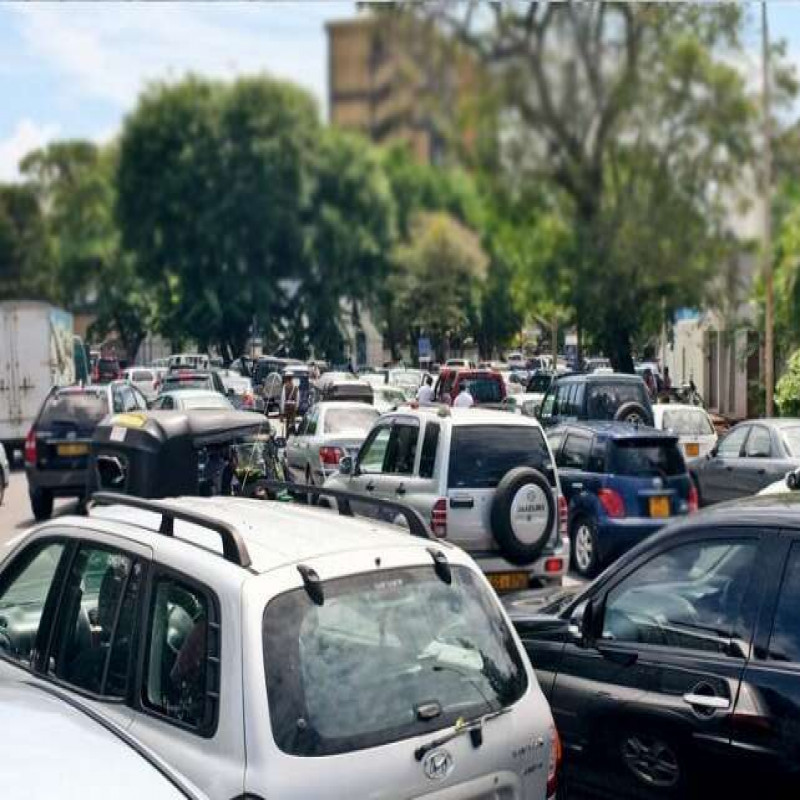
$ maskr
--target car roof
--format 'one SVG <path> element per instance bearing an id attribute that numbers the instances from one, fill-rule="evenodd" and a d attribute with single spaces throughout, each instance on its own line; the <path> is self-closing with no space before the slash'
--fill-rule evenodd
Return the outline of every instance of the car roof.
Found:
<path id="1" fill-rule="evenodd" d="M 184 435 L 203 435 L 226 431 L 244 430 L 257 428 L 267 422 L 265 417 L 254 412 L 219 409 L 199 411 L 184 411 L 151 410 L 146 412 L 134 412 L 113 416 L 101 425 L 134 428 L 138 429 L 146 427 L 157 430 L 167 436 Z M 185 390 L 186 394 L 191 390 Z"/>
<path id="2" fill-rule="evenodd" d="M 180 389 L 168 390 L 160 393 L 160 396 L 170 396 L 179 398 L 206 397 L 210 396 L 221 397 L 224 396 L 215 390 L 196 388 L 188 388 L 186 389 Z"/>
<path id="3" fill-rule="evenodd" d="M 626 373 L 615 373 L 576 373 L 556 375 L 556 379 L 559 383 L 571 381 L 580 381 L 604 383 L 634 383 L 639 384 L 644 382 L 640 375 L 633 375 Z"/>
<path id="4" fill-rule="evenodd" d="M 332 410 L 358 410 L 369 409 L 377 413 L 377 409 L 373 406 L 363 402 L 364 401 L 323 401 L 316 404 L 320 409 L 325 411 L 326 413 Z"/>
<path id="5" fill-rule="evenodd" d="M 761 419 L 755 419 L 747 420 L 740 424 L 753 424 L 760 423 L 780 429 L 781 428 L 795 427 L 800 426 L 800 418 L 763 418 Z"/>
<path id="6" fill-rule="evenodd" d="M 617 421 L 579 421 L 565 423 L 559 426 L 559 429 L 580 430 L 602 435 L 611 439 L 633 439 L 640 438 L 653 439 L 676 440 L 676 436 L 665 431 L 647 426 Z"/>
<path id="7" fill-rule="evenodd" d="M 540 428 L 540 423 L 535 418 L 516 415 L 503 410 L 480 407 L 465 408 L 461 407 L 432 406 L 417 408 L 402 408 L 392 412 L 388 412 L 385 416 L 411 416 L 438 421 L 438 422 L 449 421 L 453 426 L 458 427 L 496 425 L 517 427 L 521 425 Z"/>

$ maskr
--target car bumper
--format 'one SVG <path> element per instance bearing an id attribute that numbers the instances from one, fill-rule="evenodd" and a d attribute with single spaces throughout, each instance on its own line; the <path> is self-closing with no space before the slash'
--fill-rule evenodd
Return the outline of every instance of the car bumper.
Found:
<path id="1" fill-rule="evenodd" d="M 643 518 L 628 518 L 620 520 L 608 520 L 598 523 L 597 528 L 598 542 L 602 560 L 605 562 L 620 555 L 651 535 L 657 532 L 676 518 L 676 516 L 661 519 Z"/>
<path id="2" fill-rule="evenodd" d="M 534 562 L 523 567 L 513 564 L 502 557 L 498 552 L 494 551 L 471 553 L 473 558 L 487 577 L 499 575 L 523 572 L 527 573 L 527 588 L 560 585 L 568 571 L 570 560 L 570 540 L 566 537 L 562 537 L 557 545 L 548 545 Z"/>
<path id="3" fill-rule="evenodd" d="M 85 495 L 87 488 L 87 470 L 37 470 L 26 468 L 29 490 L 43 489 L 52 492 L 54 496 L 77 497 Z"/>

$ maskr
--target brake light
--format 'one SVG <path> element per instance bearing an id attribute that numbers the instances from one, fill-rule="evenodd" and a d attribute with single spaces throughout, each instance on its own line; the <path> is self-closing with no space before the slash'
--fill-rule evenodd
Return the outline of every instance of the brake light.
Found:
<path id="1" fill-rule="evenodd" d="M 320 460 L 323 465 L 330 466 L 337 466 L 344 455 L 344 453 L 342 449 L 338 447 L 330 447 L 326 446 L 320 448 L 319 451 Z"/>
<path id="2" fill-rule="evenodd" d="M 551 725 L 550 729 L 551 739 L 551 745 L 548 766 L 546 793 L 547 798 L 555 798 L 558 786 L 558 778 L 561 767 L 563 754 L 561 740 L 558 732 L 555 726 Z"/>
<path id="3" fill-rule="evenodd" d="M 693 483 L 690 487 L 688 501 L 688 509 L 689 513 L 693 513 L 699 510 L 699 497 L 697 489 Z"/>
<path id="4" fill-rule="evenodd" d="M 598 498 L 606 513 L 611 518 L 623 518 L 626 514 L 624 502 L 622 496 L 616 491 L 612 489 L 600 489 L 598 492 Z"/>
<path id="5" fill-rule="evenodd" d="M 254 395 L 248 391 L 243 395 L 242 402 L 242 407 L 247 408 L 253 408 L 254 404 Z"/>
<path id="6" fill-rule="evenodd" d="M 35 467 L 37 459 L 37 444 L 35 432 L 32 428 L 26 437 L 24 449 L 24 457 L 25 463 Z"/>
<path id="7" fill-rule="evenodd" d="M 443 538 L 447 536 L 447 498 L 438 498 L 434 504 L 431 513 L 431 530 L 434 535 L 438 537 Z"/>
<path id="8" fill-rule="evenodd" d="M 568 504 L 564 495 L 560 494 L 559 493 L 558 498 L 559 534 L 563 537 L 568 535 Z"/>
<path id="9" fill-rule="evenodd" d="M 562 571 L 563 563 L 562 559 L 553 557 L 555 558 L 547 558 L 544 563 L 544 570 L 546 574 L 554 574 L 558 573 Z"/>

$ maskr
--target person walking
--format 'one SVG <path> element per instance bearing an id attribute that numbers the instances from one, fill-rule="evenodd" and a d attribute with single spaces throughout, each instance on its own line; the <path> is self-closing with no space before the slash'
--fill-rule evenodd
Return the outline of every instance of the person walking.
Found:
<path id="1" fill-rule="evenodd" d="M 469 383 L 463 385 L 459 393 L 453 403 L 453 407 L 466 408 L 470 408 L 474 406 L 474 399 L 470 391 Z"/>
<path id="2" fill-rule="evenodd" d="M 671 377 L 670 375 L 669 368 L 665 366 L 664 370 L 663 381 L 663 388 L 665 392 L 671 391 L 672 385 Z"/>
<path id="3" fill-rule="evenodd" d="M 434 392 L 433 389 L 433 381 L 431 376 L 427 375 L 419 389 L 416 396 L 417 401 L 420 407 L 433 405 Z"/>
<path id="4" fill-rule="evenodd" d="M 285 373 L 283 376 L 283 382 L 280 400 L 280 412 L 284 425 L 284 437 L 288 438 L 290 431 L 293 433 L 298 406 L 299 396 L 299 388 L 294 382 L 292 373 Z"/>

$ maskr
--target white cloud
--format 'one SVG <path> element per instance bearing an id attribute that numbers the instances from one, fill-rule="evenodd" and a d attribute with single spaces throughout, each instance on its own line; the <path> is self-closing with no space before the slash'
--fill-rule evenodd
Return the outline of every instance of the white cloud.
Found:
<path id="1" fill-rule="evenodd" d="M 0 141 L 0 181 L 13 181 L 19 179 L 19 161 L 30 152 L 45 145 L 59 135 L 60 127 L 55 124 L 38 125 L 27 117 L 18 122 L 16 127 L 9 137 Z"/>

